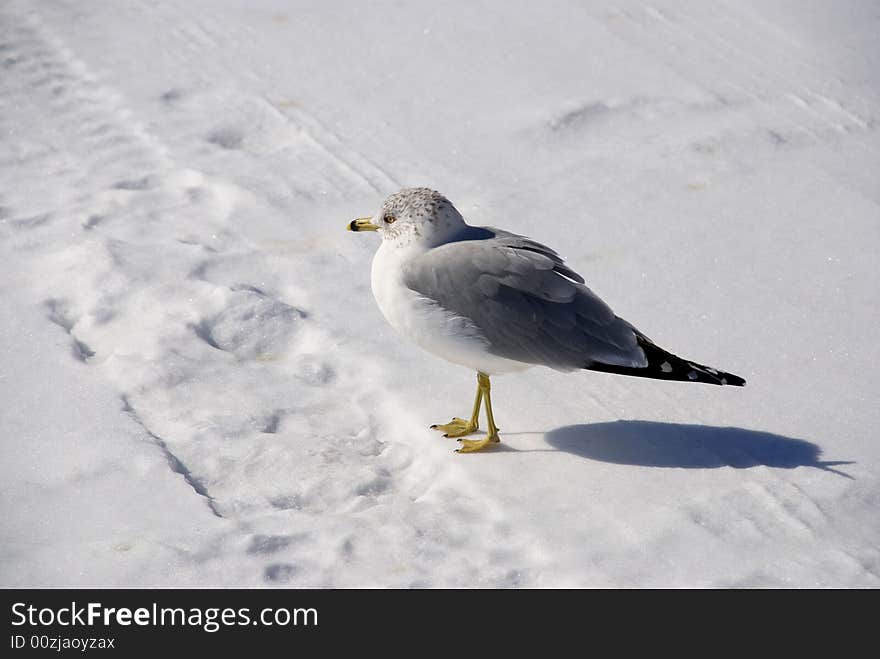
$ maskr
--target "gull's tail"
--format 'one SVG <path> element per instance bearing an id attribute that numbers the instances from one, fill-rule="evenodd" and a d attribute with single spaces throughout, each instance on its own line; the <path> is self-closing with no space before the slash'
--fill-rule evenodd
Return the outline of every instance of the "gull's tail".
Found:
<path id="1" fill-rule="evenodd" d="M 739 376 L 697 363 L 686 360 L 672 354 L 657 346 L 641 334 L 637 334 L 638 338 L 638 344 L 645 353 L 648 363 L 646 367 L 629 367 L 593 362 L 583 368 L 590 370 L 632 376 L 675 381 L 698 382 L 719 385 L 745 386 L 746 381 Z"/>

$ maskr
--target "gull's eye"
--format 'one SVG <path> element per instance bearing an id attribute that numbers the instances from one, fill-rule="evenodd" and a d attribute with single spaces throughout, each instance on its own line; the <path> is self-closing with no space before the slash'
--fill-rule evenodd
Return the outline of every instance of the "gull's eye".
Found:
<path id="1" fill-rule="evenodd" d="M 391 224 L 395 222 L 396 221 L 396 217 L 392 215 L 389 214 L 384 217 L 384 220 L 386 224 Z"/>

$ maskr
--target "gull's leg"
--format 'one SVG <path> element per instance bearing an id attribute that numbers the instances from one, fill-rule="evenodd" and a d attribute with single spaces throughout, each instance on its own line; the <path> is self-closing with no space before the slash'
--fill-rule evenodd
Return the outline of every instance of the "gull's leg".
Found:
<path id="1" fill-rule="evenodd" d="M 478 391 L 482 394 L 485 404 L 488 428 L 487 436 L 480 440 L 474 440 L 458 439 L 462 446 L 457 452 L 462 453 L 466 453 L 479 451 L 491 444 L 500 442 L 497 425 L 495 425 L 491 402 L 490 392 L 491 388 L 489 376 L 483 373 L 478 373 Z"/>
<path id="2" fill-rule="evenodd" d="M 478 375 L 478 383 L 475 400 L 470 421 L 455 417 L 448 424 L 434 424 L 430 428 L 444 433 L 444 437 L 459 437 L 470 434 L 478 430 L 478 418 L 483 396 L 483 390 L 480 385 L 479 374 Z"/>

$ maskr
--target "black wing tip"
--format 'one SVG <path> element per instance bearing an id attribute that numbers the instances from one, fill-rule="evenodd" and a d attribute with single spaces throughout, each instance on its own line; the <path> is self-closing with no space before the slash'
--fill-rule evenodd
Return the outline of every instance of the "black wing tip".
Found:
<path id="1" fill-rule="evenodd" d="M 684 362 L 688 367 L 695 366 L 699 368 L 699 378 L 695 381 L 724 386 L 735 386 L 740 387 L 745 386 L 746 380 L 739 376 L 731 373 L 723 372 L 713 368 L 689 362 Z M 694 381 L 692 377 L 688 379 Z"/>
<path id="2" fill-rule="evenodd" d="M 724 386 L 745 386 L 746 380 L 739 376 L 681 358 L 657 346 L 642 335 L 638 335 L 639 346 L 643 349 L 648 363 L 643 367 L 629 367 L 592 362 L 585 365 L 585 369 L 616 374 L 671 381 L 694 382 Z"/>
<path id="3" fill-rule="evenodd" d="M 744 378 L 730 373 L 726 373 L 722 375 L 723 380 L 722 385 L 729 385 L 741 387 L 745 386 L 747 382 Z"/>
<path id="4" fill-rule="evenodd" d="M 746 380 L 739 376 L 712 369 L 713 372 L 699 368 L 695 368 L 688 362 L 687 368 L 681 369 L 677 368 L 670 372 L 650 366 L 644 367 L 627 367 L 593 362 L 582 366 L 586 370 L 600 372 L 676 382 L 695 382 L 720 386 L 731 386 L 742 387 L 746 386 Z"/>

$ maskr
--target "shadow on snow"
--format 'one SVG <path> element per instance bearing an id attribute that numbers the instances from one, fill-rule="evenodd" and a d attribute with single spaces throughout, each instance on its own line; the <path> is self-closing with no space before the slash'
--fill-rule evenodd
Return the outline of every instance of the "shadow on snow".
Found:
<path id="1" fill-rule="evenodd" d="M 820 461 L 822 451 L 818 445 L 802 440 L 764 432 L 732 427 L 718 427 L 643 421 L 618 421 L 605 423 L 585 424 L 560 427 L 546 434 L 545 439 L 553 448 L 589 459 L 612 463 L 652 467 L 701 469 L 725 467 L 742 469 L 761 465 L 774 468 L 813 467 L 851 478 L 848 474 L 831 467 L 853 463 L 845 461 Z"/>

